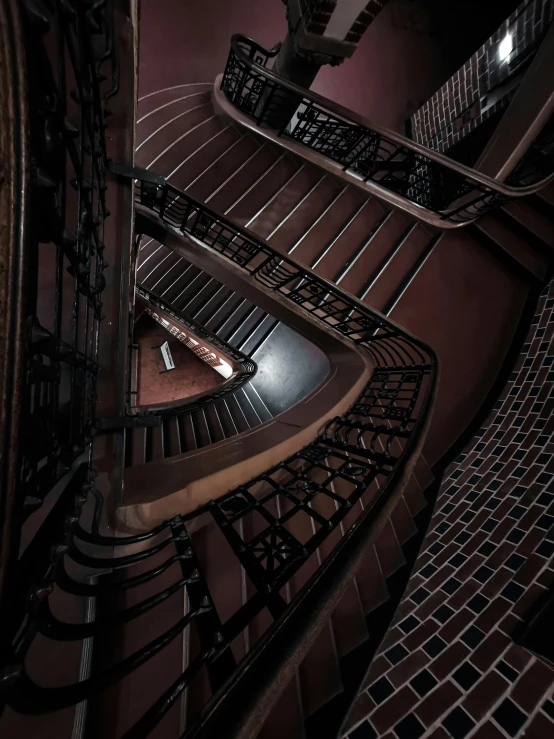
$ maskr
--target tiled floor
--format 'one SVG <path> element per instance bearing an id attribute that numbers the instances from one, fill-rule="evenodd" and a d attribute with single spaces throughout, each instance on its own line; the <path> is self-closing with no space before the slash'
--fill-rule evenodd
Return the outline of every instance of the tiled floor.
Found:
<path id="1" fill-rule="evenodd" d="M 142 316 L 135 330 L 135 341 L 139 346 L 139 359 L 138 392 L 137 401 L 139 406 L 181 399 L 203 392 L 217 386 L 223 381 L 223 377 L 199 358 L 181 342 L 175 338 L 148 316 Z M 158 374 L 165 369 L 160 349 L 153 349 L 168 340 L 176 369 Z"/>
<path id="2" fill-rule="evenodd" d="M 349 720 L 349 739 L 416 739 L 420 737 L 497 739 L 523 736 L 527 739 L 547 739 L 554 736 L 554 668 L 513 642 L 512 633 L 537 598 L 554 583 L 554 281 L 543 293 L 514 373 L 486 423 L 445 475 L 433 517 L 403 601 L 371 667 Z"/>

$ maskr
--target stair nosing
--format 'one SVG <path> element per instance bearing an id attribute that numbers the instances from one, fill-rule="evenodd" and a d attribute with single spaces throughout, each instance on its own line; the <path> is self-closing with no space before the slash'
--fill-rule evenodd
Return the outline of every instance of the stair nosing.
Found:
<path id="1" fill-rule="evenodd" d="M 354 257 L 347 266 L 342 268 L 342 271 L 332 280 L 338 285 L 342 281 L 362 256 L 371 243 L 377 236 L 380 231 L 390 219 L 395 211 L 392 208 L 390 211 L 386 212 L 370 232 L 370 233 Z"/>
<path id="2" fill-rule="evenodd" d="M 328 253 L 329 253 L 337 242 L 344 234 L 364 209 L 370 201 L 372 197 L 367 197 L 355 210 L 344 225 L 340 228 L 339 232 L 335 235 L 329 243 L 313 262 L 310 266 L 310 269 L 315 270 Z"/>
<path id="3" fill-rule="evenodd" d="M 380 278 L 411 235 L 416 230 L 418 223 L 416 222 L 403 232 L 402 236 L 398 240 L 393 247 L 393 248 L 384 258 L 370 276 L 360 291 L 358 298 L 359 300 L 363 301 L 369 292 L 377 283 Z"/>
<path id="4" fill-rule="evenodd" d="M 281 227 L 310 196 L 317 188 L 322 181 L 328 176 L 326 172 L 320 178 L 306 194 L 302 198 L 294 207 L 281 221 L 266 238 L 266 241 L 270 242 L 270 240 Z"/>
<path id="5" fill-rule="evenodd" d="M 287 254 L 292 254 L 295 250 L 307 236 L 332 208 L 343 194 L 350 188 L 350 184 L 346 184 L 338 193 L 329 204 L 316 219 L 311 225 L 297 241 L 288 249 Z"/>

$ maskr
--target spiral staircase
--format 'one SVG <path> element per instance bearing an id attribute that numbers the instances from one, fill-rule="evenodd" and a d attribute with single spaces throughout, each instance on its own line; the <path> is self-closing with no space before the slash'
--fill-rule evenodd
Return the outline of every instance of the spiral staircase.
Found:
<path id="1" fill-rule="evenodd" d="M 111 22 L 104 6 L 71 11 L 61 3 L 52 13 L 67 34 L 68 54 L 84 28 L 120 42 L 122 87 L 88 96 L 83 85 L 70 98 L 83 111 L 93 107 L 94 133 L 79 152 L 85 158 L 108 131 L 100 174 L 76 182 L 81 208 L 94 189 L 116 214 L 102 244 L 91 216 L 89 226 L 97 245 L 68 272 L 103 326 L 100 355 L 81 356 L 78 329 L 74 347 L 33 320 L 21 321 L 22 346 L 23 355 L 45 369 L 72 358 L 74 386 L 89 371 L 93 397 L 100 409 L 62 449 L 55 438 L 48 463 L 27 474 L 32 483 L 49 473 L 53 491 L 43 499 L 26 493 L 21 537 L 12 548 L 4 643 L 2 736 L 208 739 L 213 736 L 311 739 L 341 735 L 355 722 L 350 709 L 400 601 L 429 522 L 443 467 L 491 397 L 500 368 L 506 367 L 540 289 L 551 274 L 554 239 L 554 185 L 507 203 L 462 228 L 441 229 L 334 169 L 323 161 L 221 110 L 213 84 L 188 83 L 139 98 L 133 142 L 134 63 L 136 19 L 117 8 Z M 191 410 L 185 402 L 159 415 L 148 408 L 129 414 L 134 287 L 252 360 L 258 372 L 237 389 Z M 189 209 L 177 227 L 167 215 L 180 198 L 201 216 L 232 231 L 219 245 L 189 226 Z M 59 260 L 50 272 L 31 249 L 34 278 L 56 275 L 56 300 L 65 256 L 75 247 L 66 230 L 51 229 Z M 56 207 L 51 151 L 31 180 L 41 194 L 41 213 Z M 37 4 L 28 1 L 24 25 L 36 41 L 55 25 Z M 228 253 L 241 239 L 268 261 L 251 271 Z M 104 84 L 101 67 L 112 52 L 99 53 L 85 45 L 82 67 Z M 64 142 L 76 137 L 72 104 L 52 117 Z M 83 289 L 82 275 L 112 265 L 100 304 L 97 275 Z M 307 422 L 298 408 L 318 409 L 310 439 L 298 442 Z M 86 327 L 84 346 L 95 347 L 94 331 L 74 307 L 75 326 Z M 259 465 L 271 457 L 272 432 L 287 451 L 271 464 Z M 285 268 L 298 271 L 285 289 L 278 279 Z M 48 427 L 40 416 L 45 444 L 63 412 Z M 131 508 L 140 515 L 125 518 L 121 512 Z M 98 358 L 105 377 L 91 366 Z M 36 391 L 35 402 L 51 395 Z M 13 37 L 21 32 L 12 17 Z"/>

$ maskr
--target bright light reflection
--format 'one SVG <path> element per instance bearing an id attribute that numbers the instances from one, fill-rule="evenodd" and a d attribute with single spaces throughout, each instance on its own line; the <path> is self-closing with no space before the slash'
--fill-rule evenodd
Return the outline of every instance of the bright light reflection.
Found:
<path id="1" fill-rule="evenodd" d="M 513 38 L 512 34 L 508 33 L 500 43 L 498 49 L 498 55 L 500 62 L 507 61 L 513 49 Z"/>

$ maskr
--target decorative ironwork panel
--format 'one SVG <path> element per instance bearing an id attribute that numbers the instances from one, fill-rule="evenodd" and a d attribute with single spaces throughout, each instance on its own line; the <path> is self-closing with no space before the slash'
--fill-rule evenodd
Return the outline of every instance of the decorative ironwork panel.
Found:
<path id="1" fill-rule="evenodd" d="M 27 391 L 22 408 L 23 452 L 20 494 L 23 500 L 23 517 L 35 509 L 58 479 L 67 471 L 75 459 L 89 447 L 95 423 L 98 331 L 103 316 L 101 294 L 105 284 L 103 225 L 109 214 L 106 205 L 106 154 L 105 137 L 107 101 L 117 88 L 117 65 L 111 4 L 101 3 L 55 2 L 51 0 L 36 0 L 20 3 L 26 32 L 30 125 L 30 147 L 33 164 L 30 229 L 32 246 L 28 274 L 30 296 L 27 343 Z"/>
<path id="2" fill-rule="evenodd" d="M 145 533 L 126 537 L 104 536 L 99 529 L 102 499 L 86 464 L 73 468 L 37 535 L 19 560 L 13 600 L 13 618 L 7 629 L 3 657 L 3 701 L 22 714 L 49 713 L 90 700 L 127 677 L 180 638 L 194 636 L 198 647 L 176 678 L 169 678 L 126 735 L 146 738 L 196 679 L 218 694 L 220 714 L 229 710 L 229 691 L 244 679 L 241 660 L 246 655 L 248 679 L 263 677 L 268 648 L 282 654 L 288 646 L 283 636 L 285 623 L 294 629 L 294 638 L 305 633 L 308 619 L 297 610 L 322 608 L 326 590 L 351 562 L 352 552 L 366 543 L 377 515 L 382 511 L 418 441 L 433 395 L 437 360 L 430 349 L 385 318 L 240 227 L 150 172 L 131 170 L 125 174 L 136 182 L 136 200 L 171 226 L 216 251 L 268 290 L 275 292 L 369 354 L 376 366 L 368 383 L 348 413 L 332 420 L 312 443 L 245 484 L 186 515 L 176 517 Z M 63 686 L 43 687 L 26 670 L 26 658 L 39 633 L 51 641 L 81 641 L 106 635 L 121 643 L 125 625 L 148 613 L 156 620 L 157 608 L 177 593 L 184 604 L 173 623 L 128 656 L 110 655 L 109 663 Z M 75 280 L 75 292 L 88 308 L 87 335 L 92 342 L 100 315 L 101 232 L 103 179 L 91 170 L 79 172 L 76 191 L 85 223 L 72 239 L 51 230 L 61 269 L 67 257 Z M 96 363 L 88 341 L 73 345 L 64 334 L 33 320 L 30 330 L 37 351 L 34 372 L 47 383 L 59 383 L 66 365 L 72 380 L 78 378 L 82 401 L 88 404 Z M 241 100 L 267 122 L 279 97 L 274 84 L 260 87 L 241 59 L 227 64 L 227 93 Z M 381 144 L 362 131 L 360 139 L 328 117 L 328 128 L 304 131 L 352 163 L 381 150 Z M 54 8 L 73 8 L 75 16 L 64 15 L 61 24 L 84 23 L 83 34 L 90 37 L 111 7 L 110 3 L 55 3 Z M 227 611 L 218 607 L 217 588 L 238 574 L 241 583 L 240 602 Z M 59 593 L 72 598 L 77 613 L 93 600 L 98 612 L 79 623 L 63 620 Z M 203 567 L 202 526 L 218 537 L 218 567 Z M 393 177 L 392 162 L 402 161 L 396 151 L 380 159 L 372 177 Z M 86 84 L 77 89 L 78 106 L 89 111 Z M 85 137 L 92 153 L 103 153 L 100 128 L 93 143 Z M 263 52 L 245 40 L 251 59 L 264 60 Z M 92 111 L 105 111 L 101 97 L 93 95 Z M 86 429 L 94 414 L 77 414 Z M 202 722 L 218 701 L 214 701 L 202 709 Z M 50 390 L 36 396 L 50 405 Z M 100 208 L 89 224 L 89 205 Z M 123 596 L 136 588 L 131 606 Z M 83 119 L 95 132 L 96 119 Z M 176 320 L 191 321 L 170 309 Z M 99 74 L 94 63 L 86 70 Z"/>
<path id="3" fill-rule="evenodd" d="M 365 181 L 371 181 L 448 221 L 459 223 L 467 222 L 509 202 L 511 198 L 444 164 L 438 163 L 408 145 L 403 145 L 366 127 L 336 116 L 322 105 L 314 102 L 309 93 L 301 94 L 287 86 L 286 80 L 280 81 L 265 69 L 268 56 L 273 55 L 245 36 L 234 35 L 221 87 L 228 98 L 240 111 L 250 116 L 260 125 L 269 126 L 283 136 L 341 164 L 343 168 Z M 527 168 L 519 167 L 518 172 L 527 172 Z M 542 140 L 549 142 L 551 137 L 545 135 Z M 533 148 L 527 159 L 533 159 Z"/>

